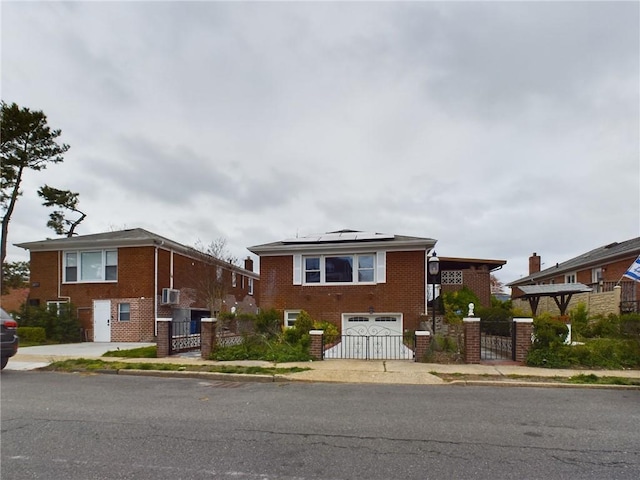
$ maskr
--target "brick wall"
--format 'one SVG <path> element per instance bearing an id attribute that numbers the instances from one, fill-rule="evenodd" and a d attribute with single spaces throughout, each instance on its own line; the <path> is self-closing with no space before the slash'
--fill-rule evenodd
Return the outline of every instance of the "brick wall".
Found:
<path id="1" fill-rule="evenodd" d="M 374 285 L 293 285 L 293 256 L 261 256 L 261 271 L 260 308 L 265 309 L 274 308 L 282 311 L 288 309 L 301 309 L 307 311 L 314 320 L 330 322 L 341 328 L 341 313 L 368 313 L 371 307 L 377 313 L 403 313 L 404 329 L 418 329 L 420 317 L 425 313 L 425 273 L 424 269 L 425 259 L 424 250 L 410 252 L 388 252 L 386 256 L 386 282 Z"/>
<path id="2" fill-rule="evenodd" d="M 91 340 L 93 327 L 93 300 L 111 300 L 111 341 L 149 341 L 154 339 L 155 316 L 171 318 L 172 306 L 159 304 L 162 289 L 171 287 L 181 290 L 181 306 L 187 308 L 206 309 L 206 302 L 197 295 L 198 280 L 193 271 L 198 264 L 197 260 L 177 253 L 173 253 L 173 285 L 171 275 L 172 253 L 161 248 L 157 248 L 157 286 L 155 281 L 156 269 L 156 247 L 152 246 L 118 248 L 118 282 L 80 283 L 62 283 L 62 256 L 60 252 L 31 252 L 31 287 L 29 298 L 45 306 L 47 301 L 59 301 L 68 298 L 76 308 L 79 319 L 86 333 L 85 340 Z M 226 298 L 226 311 L 235 306 L 244 312 L 255 313 L 258 306 L 257 302 L 259 281 L 254 278 L 254 295 L 249 295 L 249 283 L 246 276 L 238 273 L 236 287 L 231 286 L 231 266 L 226 266 L 223 275 L 229 286 Z M 129 303 L 131 307 L 131 319 L 127 322 L 118 321 L 118 303 Z"/>

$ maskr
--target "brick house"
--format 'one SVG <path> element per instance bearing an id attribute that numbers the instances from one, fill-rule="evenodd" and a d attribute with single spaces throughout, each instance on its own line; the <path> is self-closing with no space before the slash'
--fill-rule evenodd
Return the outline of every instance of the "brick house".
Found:
<path id="1" fill-rule="evenodd" d="M 203 254 L 194 249 L 142 229 L 138 228 L 119 231 L 17 244 L 30 252 L 30 291 L 27 302 L 33 306 L 57 304 L 70 302 L 77 310 L 86 341 L 103 341 L 126 342 L 153 341 L 156 334 L 156 318 L 188 319 L 197 321 L 201 318 L 211 316 L 203 290 L 203 278 L 214 278 L 219 288 L 219 311 L 230 311 L 232 307 L 241 312 L 256 313 L 258 306 L 259 275 L 253 271 L 253 261 L 248 257 L 243 268 Z"/>
<path id="2" fill-rule="evenodd" d="M 568 310 L 574 307 L 580 302 L 585 303 L 591 314 L 605 314 L 629 311 L 639 312 L 640 283 L 622 276 L 640 254 L 640 236 L 623 242 L 614 242 L 594 249 L 563 262 L 541 270 L 542 258 L 534 252 L 529 259 L 529 275 L 507 284 L 511 289 L 515 305 L 525 310 L 529 307 L 526 301 L 517 300 L 525 295 L 521 286 L 538 285 L 583 284 L 590 288 L 592 292 L 575 294 L 569 303 Z M 537 313 L 548 312 L 555 314 L 560 313 L 555 303 L 549 298 L 541 298 Z"/>
<path id="3" fill-rule="evenodd" d="M 375 330 L 401 334 L 405 331 L 429 328 L 431 317 L 427 309 L 431 302 L 433 283 L 440 283 L 442 291 L 455 291 L 467 285 L 479 296 L 482 305 L 488 306 L 490 302 L 490 272 L 504 265 L 506 261 L 440 257 L 441 282 L 428 279 L 427 261 L 436 243 L 435 239 L 345 230 L 296 238 L 249 247 L 250 251 L 259 256 L 261 277 L 260 290 L 261 309 L 275 308 L 283 313 L 283 325 L 292 326 L 300 310 L 306 310 L 315 321 L 325 321 L 335 324 L 343 333 L 353 326 Z"/>

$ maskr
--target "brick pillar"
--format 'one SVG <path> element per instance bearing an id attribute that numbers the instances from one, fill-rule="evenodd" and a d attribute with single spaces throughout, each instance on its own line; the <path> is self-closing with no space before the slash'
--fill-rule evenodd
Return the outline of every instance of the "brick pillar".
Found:
<path id="1" fill-rule="evenodd" d="M 533 318 L 514 318 L 513 321 L 514 322 L 513 326 L 515 330 L 513 349 L 514 349 L 514 360 L 521 363 L 525 362 L 528 353 L 532 345 L 533 323 Z"/>
<path id="2" fill-rule="evenodd" d="M 323 330 L 312 330 L 309 332 L 311 339 L 311 343 L 310 347 L 309 352 L 312 358 L 316 360 L 323 360 L 324 356 L 323 341 Z"/>
<path id="3" fill-rule="evenodd" d="M 426 354 L 429 350 L 431 341 L 431 331 L 415 331 L 415 362 L 424 362 Z"/>
<path id="4" fill-rule="evenodd" d="M 211 354 L 216 350 L 216 336 L 217 318 L 201 318 L 201 358 L 205 359 L 209 359 Z"/>
<path id="5" fill-rule="evenodd" d="M 480 318 L 463 318 L 464 331 L 465 353 L 464 355 L 465 363 L 480 363 L 481 359 L 480 336 Z"/>
<path id="6" fill-rule="evenodd" d="M 157 357 L 159 358 L 168 357 L 170 353 L 170 342 L 171 318 L 156 318 L 157 326 Z"/>

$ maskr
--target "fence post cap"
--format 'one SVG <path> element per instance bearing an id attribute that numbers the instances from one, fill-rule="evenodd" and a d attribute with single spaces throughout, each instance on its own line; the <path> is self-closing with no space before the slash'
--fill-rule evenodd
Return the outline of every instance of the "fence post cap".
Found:
<path id="1" fill-rule="evenodd" d="M 310 330 L 309 333 L 311 335 L 323 335 L 324 331 L 322 330 Z"/>
<path id="2" fill-rule="evenodd" d="M 172 318 L 156 318 L 156 321 L 159 322 L 171 322 L 172 320 Z"/>
<path id="3" fill-rule="evenodd" d="M 480 322 L 480 318 L 474 317 L 468 317 L 463 319 L 463 322 L 469 323 Z"/>
<path id="4" fill-rule="evenodd" d="M 424 330 L 418 330 L 420 331 L 415 331 L 415 335 L 418 336 L 430 336 L 432 332 Z"/>
<path id="5" fill-rule="evenodd" d="M 213 323 L 217 322 L 217 318 L 201 318 L 201 322 L 209 323 Z"/>
<path id="6" fill-rule="evenodd" d="M 533 318 L 514 318 L 513 321 L 515 323 L 533 323 Z"/>

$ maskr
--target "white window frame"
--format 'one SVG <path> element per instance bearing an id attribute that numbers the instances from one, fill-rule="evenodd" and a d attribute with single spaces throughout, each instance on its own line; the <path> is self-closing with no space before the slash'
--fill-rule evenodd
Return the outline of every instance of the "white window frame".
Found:
<path id="1" fill-rule="evenodd" d="M 295 322 L 301 311 L 300 309 L 294 309 L 290 310 L 285 310 L 284 313 L 284 327 L 287 328 L 292 328 L 295 324 Z"/>
<path id="2" fill-rule="evenodd" d="M 250 277 L 248 279 L 248 293 L 249 295 L 253 295 L 254 293 L 254 279 Z"/>
<path id="3" fill-rule="evenodd" d="M 66 301 L 47 301 L 46 303 L 48 311 L 49 310 L 51 306 L 55 305 L 56 315 L 60 316 L 61 307 L 62 305 L 66 305 L 70 302 Z"/>
<path id="4" fill-rule="evenodd" d="M 376 284 L 379 277 L 380 263 L 378 253 L 374 252 L 366 252 L 364 253 L 335 253 L 315 255 L 305 255 L 301 257 L 300 270 L 301 284 L 310 286 L 319 285 L 350 285 L 354 284 L 367 285 Z M 345 282 L 331 282 L 326 280 L 326 258 L 347 257 L 351 258 L 352 272 L 352 280 Z M 317 269 L 307 270 L 306 259 L 319 259 L 319 271 L 320 277 L 318 282 L 307 282 L 307 273 L 318 272 Z M 360 259 L 366 257 L 371 257 L 371 267 L 365 268 L 360 268 Z M 364 281 L 359 280 L 361 270 L 362 271 L 372 272 L 372 280 Z"/>
<path id="5" fill-rule="evenodd" d="M 131 304 L 127 302 L 121 302 L 123 303 L 118 303 L 118 321 L 121 322 L 130 322 L 131 320 Z M 129 308 L 126 312 L 122 309 L 125 304 Z M 128 316 L 127 320 L 122 318 L 122 317 L 125 312 Z"/>
<path id="6" fill-rule="evenodd" d="M 603 280 L 604 276 L 604 272 L 602 267 L 597 267 L 592 269 L 592 283 L 598 283 Z"/>
<path id="7" fill-rule="evenodd" d="M 117 249 L 112 249 L 92 250 L 83 250 L 63 251 L 63 283 L 116 283 L 118 280 L 118 253 Z M 82 263 L 83 254 L 88 254 L 91 253 L 99 253 L 101 257 L 100 272 L 99 278 L 82 278 L 82 271 L 83 273 Z M 115 267 L 115 278 L 106 280 L 108 267 Z M 75 280 L 68 280 L 68 269 L 75 268 Z M 68 267 L 67 265 L 70 255 L 73 255 L 75 259 L 75 265 Z M 114 256 L 115 253 L 115 265 L 112 260 Z"/>
<path id="8" fill-rule="evenodd" d="M 570 283 L 576 283 L 577 276 L 576 272 L 565 273 L 565 283 L 569 284 Z"/>
<path id="9" fill-rule="evenodd" d="M 237 287 L 237 274 L 234 270 L 232 273 L 232 287 Z"/>

